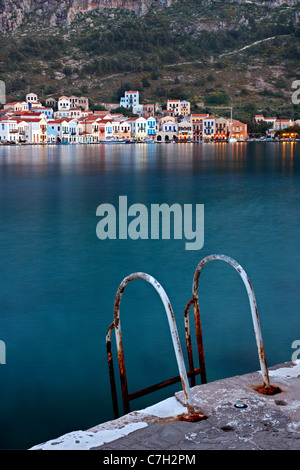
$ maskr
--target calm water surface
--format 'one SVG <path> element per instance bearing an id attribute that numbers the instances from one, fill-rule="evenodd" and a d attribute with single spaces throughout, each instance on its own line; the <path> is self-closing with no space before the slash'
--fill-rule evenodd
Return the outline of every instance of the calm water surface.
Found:
<path id="1" fill-rule="evenodd" d="M 166 290 L 173 308 L 184 353 L 185 349 L 183 314 L 186 303 L 191 298 L 193 275 L 199 260 L 213 253 L 221 253 L 235 258 L 245 269 L 253 284 L 258 306 L 268 365 L 291 360 L 293 340 L 300 339 L 299 316 L 300 257 L 299 252 L 300 228 L 300 144 L 249 143 L 232 145 L 144 145 L 106 146 L 0 147 L 0 194 L 1 216 L 0 249 L 1 288 L 0 293 L 0 339 L 6 343 L 6 365 L 0 365 L 1 400 L 0 409 L 0 448 L 26 448 L 73 430 L 85 429 L 113 418 L 106 356 L 105 335 L 113 316 L 113 304 L 117 288 L 124 277 L 135 271 L 144 271 L 154 276 Z M 208 381 L 258 370 L 259 366 L 248 300 L 243 283 L 234 269 L 223 262 L 214 262 L 205 267 L 200 280 L 200 305 Z M 178 374 L 165 311 L 153 287 L 139 279 L 128 286 L 122 300 L 122 327 L 129 393 Z M 98 205 L 106 202 L 118 206 L 119 195 L 127 195 L 129 204 L 142 203 L 149 207 L 155 203 L 205 204 L 205 242 L 201 251 L 186 251 L 184 240 L 99 240 L 96 235 Z M 139 409 L 169 396 L 179 389 L 178 385 L 132 402 L 132 409 Z"/>

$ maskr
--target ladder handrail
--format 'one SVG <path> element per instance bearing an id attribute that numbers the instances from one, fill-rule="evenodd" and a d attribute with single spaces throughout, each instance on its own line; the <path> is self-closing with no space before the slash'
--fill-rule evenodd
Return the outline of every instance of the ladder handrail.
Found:
<path id="1" fill-rule="evenodd" d="M 136 279 L 143 279 L 152 285 L 158 293 L 164 305 L 167 316 L 172 338 L 173 345 L 185 398 L 189 417 L 196 416 L 196 415 L 192 401 L 188 379 L 179 338 L 175 319 L 172 307 L 168 297 L 165 291 L 155 278 L 148 274 L 141 272 L 137 272 L 131 274 L 123 279 L 117 291 L 114 304 L 114 321 L 110 328 L 110 331 L 114 325 L 115 330 L 119 367 L 123 404 L 124 412 L 125 414 L 129 412 L 129 404 L 127 383 L 122 336 L 120 318 L 120 304 L 123 293 L 127 285 L 132 281 Z"/>
<path id="2" fill-rule="evenodd" d="M 202 383 L 206 383 L 206 376 L 201 327 L 199 301 L 199 281 L 201 273 L 205 265 L 214 260 L 220 260 L 232 265 L 242 278 L 248 294 L 253 323 L 261 370 L 264 383 L 264 388 L 266 392 L 274 390 L 270 383 L 262 337 L 255 294 L 250 280 L 242 266 L 234 259 L 225 255 L 217 254 L 213 254 L 202 259 L 197 266 L 194 274 L 193 283 L 193 297 L 187 305 L 185 315 L 186 329 L 189 333 L 189 324 L 187 315 L 190 306 L 193 302 L 194 308 L 194 313 L 196 329 L 199 363 L 202 373 Z"/>

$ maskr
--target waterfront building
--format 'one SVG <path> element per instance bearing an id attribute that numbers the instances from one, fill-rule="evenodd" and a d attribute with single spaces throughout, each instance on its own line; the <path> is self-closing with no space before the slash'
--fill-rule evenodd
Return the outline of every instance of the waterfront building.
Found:
<path id="1" fill-rule="evenodd" d="M 98 119 L 96 119 L 92 116 L 82 120 L 83 125 L 85 134 L 87 137 L 88 135 L 89 143 L 95 143 L 99 141 L 99 126 Z"/>
<path id="2" fill-rule="evenodd" d="M 46 143 L 47 141 L 47 122 L 46 118 L 42 118 L 30 119 L 27 121 L 29 129 L 28 130 L 28 142 L 33 144 Z"/>
<path id="3" fill-rule="evenodd" d="M 210 116 L 203 119 L 203 140 L 206 142 L 212 140 L 213 140 L 215 132 L 215 124 L 216 118 L 212 116 Z"/>
<path id="4" fill-rule="evenodd" d="M 77 120 L 75 119 L 70 119 L 69 122 L 69 143 L 73 144 L 77 143 Z"/>
<path id="5" fill-rule="evenodd" d="M 119 137 L 120 139 L 129 140 L 131 137 L 131 128 L 129 123 L 125 120 L 126 121 L 121 121 L 120 124 Z"/>
<path id="6" fill-rule="evenodd" d="M 0 140 L 1 142 L 5 141 L 10 142 L 18 142 L 19 140 L 19 134 L 17 120 L 7 119 L 0 119 Z"/>
<path id="7" fill-rule="evenodd" d="M 106 121 L 105 124 L 105 140 L 109 140 L 113 139 L 113 131 L 112 122 L 110 121 Z"/>
<path id="8" fill-rule="evenodd" d="M 47 125 L 47 143 L 55 144 L 57 141 L 57 131 L 54 129 L 48 124 Z"/>
<path id="9" fill-rule="evenodd" d="M 193 141 L 198 143 L 203 141 L 203 120 L 208 117 L 209 117 L 209 114 L 191 114 L 191 119 L 193 135 Z"/>
<path id="10" fill-rule="evenodd" d="M 218 141 L 225 141 L 229 138 L 230 130 L 230 122 L 227 118 L 220 117 L 215 120 L 215 130 L 214 139 Z"/>
<path id="11" fill-rule="evenodd" d="M 127 121 L 129 123 L 131 127 L 131 136 L 136 139 L 141 140 L 145 139 L 147 135 L 147 121 L 145 118 L 141 117 L 131 117 L 133 118 L 128 118 Z"/>
<path id="12" fill-rule="evenodd" d="M 57 142 L 61 142 L 68 143 L 69 141 L 69 125 L 67 120 L 61 119 L 54 119 L 48 121 L 48 126 L 49 126 L 54 130 L 56 131 L 57 138 Z"/>
<path id="13" fill-rule="evenodd" d="M 79 144 L 83 144 L 84 142 L 84 126 L 82 121 L 77 121 L 77 132 L 76 137 L 78 145 Z"/>
<path id="14" fill-rule="evenodd" d="M 19 141 L 22 142 L 28 142 L 29 136 L 29 125 L 27 121 L 23 120 L 17 119 L 17 124 L 19 137 Z"/>
<path id="15" fill-rule="evenodd" d="M 179 123 L 178 124 L 178 140 L 179 142 L 192 141 L 193 137 L 193 133 L 192 124 L 189 120 L 184 120 Z"/>
<path id="16" fill-rule="evenodd" d="M 147 123 L 146 127 L 147 131 L 147 136 L 150 137 L 155 138 L 156 132 L 156 120 L 153 116 L 149 116 L 147 119 Z"/>
<path id="17" fill-rule="evenodd" d="M 230 135 L 231 137 L 235 137 L 238 140 L 243 141 L 247 140 L 247 124 L 241 122 L 237 120 L 233 120 L 231 125 L 230 128 Z"/>
<path id="18" fill-rule="evenodd" d="M 159 142 L 166 142 L 177 141 L 178 137 L 178 123 L 174 121 L 176 120 L 174 119 L 170 120 L 161 120 L 164 121 L 160 123 L 159 130 L 157 130 L 156 135 L 156 141 Z"/>

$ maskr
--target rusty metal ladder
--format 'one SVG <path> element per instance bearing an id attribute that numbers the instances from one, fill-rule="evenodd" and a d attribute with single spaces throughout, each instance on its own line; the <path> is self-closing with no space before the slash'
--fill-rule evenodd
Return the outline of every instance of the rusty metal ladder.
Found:
<path id="1" fill-rule="evenodd" d="M 203 348 L 202 328 L 201 327 L 199 301 L 199 281 L 201 273 L 205 265 L 212 261 L 216 260 L 223 261 L 231 265 L 238 272 L 242 279 L 246 288 L 249 299 L 250 306 L 256 342 L 263 381 L 263 385 L 257 387 L 256 390 L 263 394 L 269 395 L 277 393 L 280 391 L 278 387 L 274 387 L 270 383 L 262 337 L 255 294 L 251 283 L 245 271 L 237 261 L 225 255 L 219 254 L 215 254 L 206 257 L 200 261 L 195 271 L 193 281 L 193 298 L 187 303 L 184 314 L 185 327 L 189 366 L 189 370 L 194 370 L 191 338 L 189 318 L 189 311 L 192 304 L 194 307 L 194 315 L 196 334 L 199 364 L 201 379 L 201 383 L 207 383 L 206 371 Z M 191 386 L 195 386 L 195 377 L 191 376 Z"/>
<path id="2" fill-rule="evenodd" d="M 119 417 L 118 404 L 113 362 L 111 342 L 111 332 L 115 329 L 117 352 L 118 356 L 120 379 L 124 414 L 130 413 L 129 401 L 163 388 L 170 385 L 181 381 L 186 403 L 187 413 L 182 415 L 180 419 L 192 421 L 204 419 L 204 415 L 196 413 L 193 405 L 188 380 L 188 375 L 186 371 L 175 319 L 171 304 L 165 291 L 155 278 L 146 273 L 138 272 L 126 277 L 121 283 L 117 291 L 114 304 L 114 320 L 109 327 L 107 331 L 106 338 L 107 354 L 110 378 L 114 415 L 115 419 Z M 167 316 L 179 372 L 179 376 L 130 394 L 128 392 L 124 355 L 120 318 L 120 306 L 122 295 L 127 285 L 135 279 L 143 279 L 152 285 L 158 293 L 164 305 Z M 189 376 L 194 373 L 190 371 Z"/>
<path id="3" fill-rule="evenodd" d="M 187 303 L 184 314 L 185 331 L 188 355 L 189 371 L 186 371 L 174 315 L 171 304 L 166 293 L 157 280 L 148 274 L 140 272 L 131 274 L 122 281 L 117 291 L 114 304 L 114 320 L 108 328 L 106 336 L 106 345 L 113 409 L 115 419 L 119 417 L 119 412 L 111 340 L 112 332 L 115 328 L 116 341 L 124 415 L 130 412 L 129 402 L 132 400 L 181 381 L 186 403 L 187 413 L 181 416 L 182 420 L 194 421 L 206 418 L 202 413 L 196 413 L 192 400 L 188 378 L 191 382 L 191 387 L 195 386 L 195 376 L 200 375 L 202 384 L 207 383 L 200 315 L 198 288 L 200 275 L 204 266 L 214 260 L 222 260 L 234 267 L 240 275 L 244 283 L 248 293 L 260 364 L 264 384 L 256 387 L 257 391 L 264 394 L 274 394 L 281 391 L 270 384 L 258 315 L 256 301 L 253 288 L 247 275 L 242 267 L 233 259 L 224 255 L 212 255 L 203 259 L 198 265 L 195 272 L 193 282 L 193 298 Z M 123 345 L 120 318 L 120 304 L 123 293 L 127 285 L 135 279 L 143 279 L 153 286 L 160 296 L 166 311 L 179 372 L 179 376 L 164 381 L 157 384 L 129 394 L 128 390 Z M 189 316 L 189 310 L 192 304 L 194 308 L 194 314 L 199 364 L 198 368 L 194 368 L 191 338 Z"/>

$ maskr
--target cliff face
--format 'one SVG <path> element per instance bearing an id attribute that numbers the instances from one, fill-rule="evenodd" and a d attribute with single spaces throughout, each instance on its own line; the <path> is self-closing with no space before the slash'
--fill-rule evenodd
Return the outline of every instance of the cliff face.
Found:
<path id="1" fill-rule="evenodd" d="M 125 9 L 133 11 L 137 14 L 142 15 L 146 13 L 150 8 L 154 8 L 158 5 L 170 6 L 173 0 L 45 0 L 0 0 L 0 30 L 3 32 L 12 31 L 22 24 L 29 14 L 33 14 L 42 19 L 47 25 L 54 26 L 59 23 L 63 23 L 70 24 L 79 12 L 84 12 L 98 9 L 100 10 L 106 8 L 111 9 L 116 8 Z"/>

